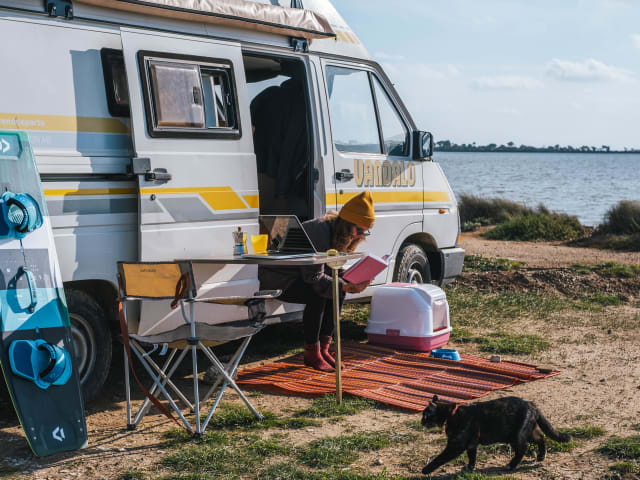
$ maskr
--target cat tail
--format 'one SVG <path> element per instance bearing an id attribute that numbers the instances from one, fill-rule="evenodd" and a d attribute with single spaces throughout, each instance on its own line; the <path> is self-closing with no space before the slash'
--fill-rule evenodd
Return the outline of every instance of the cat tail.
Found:
<path id="1" fill-rule="evenodd" d="M 540 411 L 538 411 L 538 415 L 537 422 L 539 426 L 545 434 L 554 440 L 558 442 L 567 442 L 571 440 L 570 435 L 556 431 L 549 421 L 544 417 Z"/>

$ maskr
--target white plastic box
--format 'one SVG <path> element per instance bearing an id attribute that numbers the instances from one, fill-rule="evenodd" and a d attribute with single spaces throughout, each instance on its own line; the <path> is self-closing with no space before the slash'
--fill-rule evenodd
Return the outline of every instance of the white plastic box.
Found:
<path id="1" fill-rule="evenodd" d="M 365 331 L 368 335 L 369 343 L 389 346 L 397 348 L 421 351 L 429 351 L 445 345 L 449 339 L 451 330 L 449 315 L 449 308 L 444 291 L 435 285 L 423 284 L 392 283 L 377 288 L 372 295 L 370 315 Z"/>

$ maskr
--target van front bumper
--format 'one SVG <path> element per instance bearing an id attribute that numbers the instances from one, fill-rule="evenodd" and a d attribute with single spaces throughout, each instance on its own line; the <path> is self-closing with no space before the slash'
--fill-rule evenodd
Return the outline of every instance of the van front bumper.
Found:
<path id="1" fill-rule="evenodd" d="M 461 273 L 463 266 L 465 251 L 463 248 L 456 247 L 456 248 L 440 249 L 442 270 L 442 275 L 440 285 L 443 287 L 450 283 Z"/>

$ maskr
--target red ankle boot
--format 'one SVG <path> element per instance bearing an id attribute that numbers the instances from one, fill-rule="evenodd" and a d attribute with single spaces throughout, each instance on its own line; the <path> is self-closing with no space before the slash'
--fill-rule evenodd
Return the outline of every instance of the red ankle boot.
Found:
<path id="1" fill-rule="evenodd" d="M 320 354 L 324 360 L 326 362 L 334 368 L 335 371 L 336 365 L 336 360 L 329 352 L 329 347 L 331 344 L 331 340 L 333 340 L 333 337 L 329 337 L 321 336 L 320 339 Z M 340 366 L 340 370 L 344 370 L 344 362 Z"/>
<path id="2" fill-rule="evenodd" d="M 335 368 L 335 361 L 334 357 L 330 354 L 329 349 L 332 340 L 332 336 L 320 336 L 320 352 L 324 360 L 331 366 Z"/>
<path id="3" fill-rule="evenodd" d="M 320 344 L 321 343 L 317 342 L 313 344 L 305 344 L 304 349 L 304 364 L 313 368 L 317 370 L 329 372 L 334 370 L 330 364 L 326 362 L 322 355 L 320 351 Z"/>

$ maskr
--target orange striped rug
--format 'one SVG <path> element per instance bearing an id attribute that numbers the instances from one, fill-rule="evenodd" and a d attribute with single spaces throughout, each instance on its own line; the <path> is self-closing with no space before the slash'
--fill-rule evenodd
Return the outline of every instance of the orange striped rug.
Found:
<path id="1" fill-rule="evenodd" d="M 443 400 L 460 403 L 483 396 L 495 390 L 559 374 L 561 372 L 540 373 L 534 365 L 509 361 L 493 363 L 487 358 L 461 354 L 461 361 L 454 361 L 429 358 L 429 352 L 409 352 L 361 343 L 345 342 L 342 347 L 344 368 L 342 376 L 343 392 L 353 395 L 371 399 L 414 412 L 421 412 L 435 393 Z M 335 372 L 325 373 L 304 366 L 302 353 L 280 361 L 239 371 L 237 384 L 247 389 L 261 390 L 303 396 L 320 396 L 335 393 Z"/>

